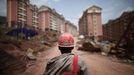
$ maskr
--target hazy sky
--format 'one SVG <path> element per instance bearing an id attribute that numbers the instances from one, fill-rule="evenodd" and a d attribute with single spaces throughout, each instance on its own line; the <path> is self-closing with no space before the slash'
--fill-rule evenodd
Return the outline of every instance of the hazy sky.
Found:
<path id="1" fill-rule="evenodd" d="M 129 11 L 134 10 L 134 0 L 30 0 L 32 4 L 36 4 L 38 7 L 42 5 L 47 5 L 51 7 L 52 8 L 56 9 L 57 12 L 64 15 L 65 18 L 73 23 L 77 25 L 78 23 L 78 21 L 82 14 L 84 10 L 85 10 L 89 7 L 93 5 L 96 5 L 101 7 L 102 9 L 102 22 L 103 24 L 107 22 L 110 19 L 114 19 L 120 16 L 123 11 Z M 5 17 L 6 13 L 6 0 L 0 0 L 0 15 L 4 15 Z"/>

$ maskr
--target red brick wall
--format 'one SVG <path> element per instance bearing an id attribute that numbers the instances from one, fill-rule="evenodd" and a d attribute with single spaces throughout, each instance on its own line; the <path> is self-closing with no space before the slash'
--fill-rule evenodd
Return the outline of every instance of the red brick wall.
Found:
<path id="1" fill-rule="evenodd" d="M 49 23 L 50 17 L 49 19 L 50 13 L 46 11 L 43 11 L 39 13 L 38 16 L 39 28 L 43 30 L 44 32 L 46 28 L 49 28 Z"/>
<path id="2" fill-rule="evenodd" d="M 88 25 L 87 23 L 88 27 L 88 34 L 89 36 L 93 36 L 94 32 L 93 34 L 93 20 L 92 16 L 94 15 L 90 14 L 87 15 L 88 17 L 87 16 L 88 20 L 87 18 L 88 22 L 87 21 Z"/>
<path id="3" fill-rule="evenodd" d="M 49 18 L 51 13 L 47 11 L 46 11 L 44 15 L 45 15 L 45 28 L 49 28 L 50 18 Z"/>
<path id="4" fill-rule="evenodd" d="M 27 6 L 27 24 L 28 26 L 32 26 L 32 12 L 31 8 L 33 8 L 31 6 Z"/>
<path id="5" fill-rule="evenodd" d="M 103 34 L 102 27 L 101 14 L 96 14 L 97 18 L 97 36 L 102 36 Z"/>
<path id="6" fill-rule="evenodd" d="M 44 12 L 40 12 L 38 15 L 39 28 L 44 31 L 45 31 L 44 28 L 45 30 L 45 26 L 44 17 L 45 13 Z"/>
<path id="7" fill-rule="evenodd" d="M 8 23 L 12 21 L 16 22 L 17 20 L 17 13 L 18 9 L 16 8 L 18 7 L 17 4 L 18 6 L 17 0 L 7 0 L 7 21 Z M 9 25 L 9 27 L 10 27 L 10 26 Z"/>

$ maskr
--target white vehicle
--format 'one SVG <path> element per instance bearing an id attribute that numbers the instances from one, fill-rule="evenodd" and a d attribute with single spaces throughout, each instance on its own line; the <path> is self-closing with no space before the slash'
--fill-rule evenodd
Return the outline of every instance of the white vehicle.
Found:
<path id="1" fill-rule="evenodd" d="M 85 38 L 84 35 L 81 35 L 77 38 L 80 39 L 84 39 Z"/>

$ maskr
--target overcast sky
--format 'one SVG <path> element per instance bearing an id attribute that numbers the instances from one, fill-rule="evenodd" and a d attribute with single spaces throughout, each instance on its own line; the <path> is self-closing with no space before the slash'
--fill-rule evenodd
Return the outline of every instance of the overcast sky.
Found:
<path id="1" fill-rule="evenodd" d="M 36 4 L 39 8 L 42 5 L 47 5 L 51 7 L 52 8 L 56 9 L 57 12 L 64 15 L 65 18 L 73 23 L 77 25 L 78 23 L 78 21 L 82 14 L 84 10 L 85 10 L 89 7 L 93 5 L 96 5 L 101 7 L 102 9 L 102 22 L 103 24 L 107 22 L 110 19 L 114 19 L 118 17 L 122 14 L 122 12 L 126 11 L 130 11 L 134 10 L 134 0 L 30 0 L 32 4 Z M 2 16 L 6 16 L 6 0 L 0 0 L 0 15 Z"/>

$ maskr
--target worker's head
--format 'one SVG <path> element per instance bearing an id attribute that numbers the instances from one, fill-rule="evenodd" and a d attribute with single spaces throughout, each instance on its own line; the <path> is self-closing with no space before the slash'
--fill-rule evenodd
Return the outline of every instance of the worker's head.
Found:
<path id="1" fill-rule="evenodd" d="M 61 52 L 62 53 L 70 53 L 74 47 L 74 39 L 72 35 L 68 33 L 63 33 L 59 38 L 58 43 L 59 49 Z"/>

